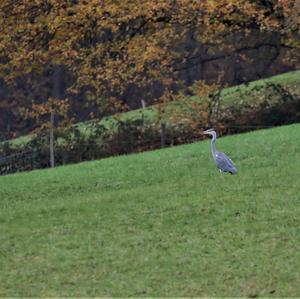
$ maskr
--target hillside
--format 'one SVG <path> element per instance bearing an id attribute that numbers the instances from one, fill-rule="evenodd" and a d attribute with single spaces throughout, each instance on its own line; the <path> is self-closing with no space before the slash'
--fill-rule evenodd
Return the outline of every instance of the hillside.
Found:
<path id="1" fill-rule="evenodd" d="M 220 100 L 220 104 L 228 108 L 233 105 L 250 104 L 255 101 L 255 97 L 260 96 L 259 92 L 267 94 L 267 84 L 279 84 L 294 95 L 298 97 L 300 93 L 299 89 L 300 81 L 300 70 L 285 73 L 267 78 L 253 81 L 248 83 L 222 89 Z M 120 119 L 123 121 L 129 121 L 144 118 L 148 124 L 156 121 L 157 115 L 157 111 L 155 104 L 144 109 L 138 109 L 127 112 L 121 114 Z M 201 98 L 195 96 L 181 100 L 179 104 L 179 109 L 182 110 L 192 109 L 192 105 L 194 102 L 198 103 L 204 100 Z M 76 125 L 82 133 L 89 135 L 93 128 L 93 123 L 89 121 L 77 123 Z M 105 117 L 99 121 L 99 124 L 113 130 L 116 123 L 115 117 Z M 26 144 L 30 139 L 30 134 L 13 140 L 11 141 L 15 144 Z M 174 103 L 167 103 L 165 111 L 172 110 Z M 274 103 L 277 99 L 278 95 L 274 93 L 273 97 Z M 272 96 L 270 100 L 272 101 Z"/>
<path id="2" fill-rule="evenodd" d="M 68 166 L 0 177 L 0 297 L 181 297 L 186 296 L 211 297 L 245 297 L 295 297 L 300 295 L 299 273 L 300 263 L 299 249 L 300 243 L 299 212 L 300 161 L 299 157 L 300 139 L 300 125 L 292 125 L 278 128 L 247 133 L 218 139 L 216 148 L 229 154 L 236 164 L 239 171 L 238 176 L 220 175 L 213 163 L 210 153 L 208 141 L 138 154 L 105 159 Z"/>
<path id="3" fill-rule="evenodd" d="M 259 96 L 258 90 L 267 94 L 267 84 L 278 84 L 298 97 L 300 93 L 298 86 L 300 85 L 300 70 L 289 72 L 263 79 L 252 81 L 246 84 L 242 84 L 222 89 L 220 97 L 220 105 L 228 108 L 233 105 L 242 106 L 241 103 L 246 104 L 253 104 L 255 101 L 255 97 Z M 144 117 L 150 121 L 148 122 L 153 122 L 157 116 L 157 109 L 155 109 L 156 105 L 153 105 L 145 109 L 138 109 L 123 113 L 121 118 L 123 121 L 136 119 Z M 192 109 L 192 103 L 198 103 L 205 100 L 193 95 L 192 97 L 184 99 L 178 104 L 180 109 L 184 110 L 188 109 Z M 106 117 L 99 122 L 104 125 L 112 128 L 115 121 L 113 117 Z M 89 133 L 90 128 L 88 120 L 87 122 L 78 123 L 79 128 L 83 131 Z M 172 110 L 174 103 L 167 103 L 165 111 Z M 274 94 L 270 100 L 275 102 L 278 95 Z"/>

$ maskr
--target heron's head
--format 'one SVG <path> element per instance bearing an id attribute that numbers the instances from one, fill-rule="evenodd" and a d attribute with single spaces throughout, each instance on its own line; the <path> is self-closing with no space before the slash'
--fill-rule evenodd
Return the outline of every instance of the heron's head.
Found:
<path id="1" fill-rule="evenodd" d="M 209 129 L 203 132 L 203 134 L 207 135 L 211 135 L 212 136 L 216 135 L 216 133 L 214 129 Z"/>
<path id="2" fill-rule="evenodd" d="M 213 141 L 216 140 L 217 135 L 214 129 L 209 129 L 205 131 L 204 130 L 203 134 L 212 136 L 212 139 Z"/>

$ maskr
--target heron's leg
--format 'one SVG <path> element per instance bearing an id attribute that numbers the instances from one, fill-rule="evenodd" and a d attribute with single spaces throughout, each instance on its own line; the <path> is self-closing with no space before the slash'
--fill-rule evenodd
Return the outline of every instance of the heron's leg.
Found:
<path id="1" fill-rule="evenodd" d="M 223 173 L 220 168 L 219 171 L 221 175 L 222 179 L 224 179 L 223 174 Z"/>

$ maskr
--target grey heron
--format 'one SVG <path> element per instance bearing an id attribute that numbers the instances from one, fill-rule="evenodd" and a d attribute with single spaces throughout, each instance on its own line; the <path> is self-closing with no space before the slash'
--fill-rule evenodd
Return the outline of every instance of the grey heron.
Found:
<path id="1" fill-rule="evenodd" d="M 216 144 L 215 146 L 216 138 L 216 134 L 215 130 L 211 129 L 209 129 L 205 131 L 204 130 L 203 134 L 210 135 L 212 136 L 211 143 L 211 149 L 212 155 L 216 165 L 221 172 L 227 172 L 231 174 L 237 174 L 237 170 L 232 160 L 225 154 L 216 150 Z"/>

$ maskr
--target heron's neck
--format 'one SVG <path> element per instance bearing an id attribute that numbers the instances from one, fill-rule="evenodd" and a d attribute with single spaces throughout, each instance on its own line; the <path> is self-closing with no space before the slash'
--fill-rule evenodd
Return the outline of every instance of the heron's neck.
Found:
<path id="1" fill-rule="evenodd" d="M 211 150 L 213 157 L 215 157 L 216 151 L 216 144 L 215 146 L 216 138 L 216 134 L 214 134 L 212 135 L 211 144 Z"/>

